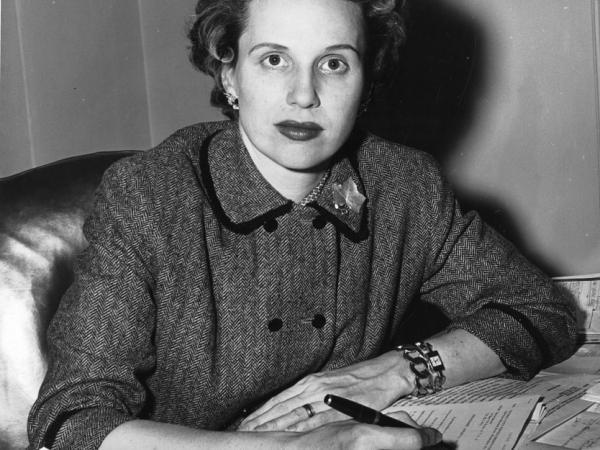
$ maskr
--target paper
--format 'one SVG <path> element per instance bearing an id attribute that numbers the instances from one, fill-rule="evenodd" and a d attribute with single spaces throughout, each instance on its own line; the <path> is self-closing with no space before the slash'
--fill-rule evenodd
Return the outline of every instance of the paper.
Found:
<path id="1" fill-rule="evenodd" d="M 597 383 L 597 384 L 588 388 L 585 394 L 582 398 L 582 400 L 590 401 L 591 402 L 600 403 L 600 383 Z"/>
<path id="2" fill-rule="evenodd" d="M 538 407 L 533 410 L 531 420 L 535 422 L 541 422 L 533 437 L 538 437 L 549 430 L 563 423 L 589 407 L 591 403 L 580 399 L 591 386 L 595 385 L 599 377 L 595 375 L 558 375 L 546 374 L 546 376 L 539 376 L 528 382 L 502 378 L 492 378 L 477 381 L 447 389 L 439 393 L 416 399 L 399 399 L 392 407 L 402 409 L 414 405 L 441 405 L 457 403 L 471 403 L 518 398 L 524 395 L 536 395 L 543 399 L 545 408 Z"/>
<path id="3" fill-rule="evenodd" d="M 533 437 L 536 438 L 587 409 L 592 403 L 580 399 L 585 393 L 585 392 L 598 381 L 598 375 L 591 375 L 584 374 L 580 375 L 552 375 L 539 377 L 525 384 L 530 385 L 529 392 L 541 395 L 547 408 L 547 412 L 537 429 Z"/>
<path id="4" fill-rule="evenodd" d="M 528 383 L 522 381 L 503 378 L 489 378 L 476 381 L 446 389 L 438 393 L 414 399 L 404 398 L 397 401 L 398 405 L 419 403 L 420 404 L 437 405 L 453 403 L 468 403 L 511 398 L 529 392 L 532 386 L 542 383 L 542 379 L 535 379 Z"/>
<path id="5" fill-rule="evenodd" d="M 600 345 L 587 343 L 578 348 L 575 354 L 565 361 L 549 368 L 544 372 L 570 374 L 580 374 L 584 373 L 591 374 L 600 374 Z"/>
<path id="6" fill-rule="evenodd" d="M 600 379 L 599 375 L 550 375 L 539 376 L 528 382 L 503 378 L 491 378 L 472 382 L 444 390 L 439 393 L 415 399 L 404 398 L 397 401 L 398 405 L 420 404 L 439 405 L 453 403 L 466 403 L 513 398 L 523 395 L 538 395 L 544 398 L 544 402 L 548 408 L 548 414 L 555 413 L 567 403 L 580 398 L 589 388 L 597 383 Z"/>
<path id="7" fill-rule="evenodd" d="M 600 414 L 591 412 L 583 412 L 560 426 L 555 428 L 540 438 L 535 442 L 563 447 L 569 449 L 600 449 Z"/>
<path id="8" fill-rule="evenodd" d="M 563 406 L 551 416 L 549 416 L 536 428 L 535 433 L 532 434 L 531 439 L 536 439 L 571 419 L 581 413 L 587 410 L 592 403 L 577 399 Z"/>
<path id="9" fill-rule="evenodd" d="M 555 284 L 571 293 L 577 305 L 577 317 L 578 327 L 581 335 L 585 337 L 585 342 L 600 342 L 600 274 L 587 275 L 572 277 L 559 277 L 553 278 Z"/>
<path id="10" fill-rule="evenodd" d="M 539 398 L 536 394 L 510 399 L 472 403 L 437 405 L 419 405 L 399 406 L 393 405 L 385 410 L 386 413 L 401 410 L 406 411 L 418 424 L 435 428 L 441 432 L 445 443 L 455 445 L 457 450 L 470 450 L 474 449 L 489 450 L 513 449 Z"/>
<path id="11" fill-rule="evenodd" d="M 600 413 L 600 403 L 595 403 L 586 411 L 591 412 Z"/>

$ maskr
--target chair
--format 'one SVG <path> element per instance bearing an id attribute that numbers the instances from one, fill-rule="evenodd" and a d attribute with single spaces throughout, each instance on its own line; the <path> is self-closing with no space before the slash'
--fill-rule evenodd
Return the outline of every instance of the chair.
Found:
<path id="1" fill-rule="evenodd" d="M 84 219 L 92 207 L 94 192 L 106 168 L 117 159 L 137 153 L 134 151 L 113 151 L 74 157 L 0 179 L 0 448 L 5 450 L 20 449 L 27 445 L 26 424 L 28 412 L 37 395 L 47 367 L 46 356 L 45 332 L 62 296 L 72 280 L 74 258 L 87 245 L 82 232 Z"/>

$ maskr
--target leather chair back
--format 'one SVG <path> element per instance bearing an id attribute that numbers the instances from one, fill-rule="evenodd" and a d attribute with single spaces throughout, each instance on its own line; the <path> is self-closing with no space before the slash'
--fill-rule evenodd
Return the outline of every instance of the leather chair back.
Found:
<path id="1" fill-rule="evenodd" d="M 93 204 L 94 193 L 106 168 L 116 160 L 137 153 L 134 151 L 115 151 L 78 156 L 20 173 L 0 180 L 0 449 L 24 448 L 27 444 L 26 423 L 29 410 L 36 397 L 47 367 L 45 335 L 47 327 L 63 294 L 72 281 L 74 257 L 87 245 L 82 232 L 82 225 Z"/>

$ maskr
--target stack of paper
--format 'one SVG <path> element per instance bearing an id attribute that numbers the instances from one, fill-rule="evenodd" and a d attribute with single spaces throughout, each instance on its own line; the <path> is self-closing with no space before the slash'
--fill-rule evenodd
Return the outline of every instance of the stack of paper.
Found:
<path id="1" fill-rule="evenodd" d="M 418 424 L 435 427 L 443 433 L 445 442 L 451 442 L 459 449 L 489 449 L 512 448 L 517 443 L 526 425 L 533 422 L 540 424 L 531 429 L 528 438 L 535 439 L 559 425 L 564 423 L 589 408 L 593 403 L 581 400 L 581 396 L 590 388 L 600 381 L 597 375 L 548 375 L 535 378 L 529 382 L 500 378 L 486 379 L 447 389 L 439 393 L 415 399 L 401 399 L 388 408 L 384 412 L 407 411 Z"/>
<path id="2" fill-rule="evenodd" d="M 582 341 L 588 343 L 600 343 L 600 274 L 591 274 L 571 277 L 557 277 L 553 278 L 555 284 L 569 293 L 577 306 L 579 331 Z"/>
<path id="3" fill-rule="evenodd" d="M 588 388 L 586 392 L 582 398 L 582 400 L 598 403 L 600 403 L 600 383 L 598 383 L 593 386 L 589 388 Z"/>
<path id="4" fill-rule="evenodd" d="M 590 411 L 586 411 L 565 422 L 537 439 L 535 442 L 555 446 L 559 448 L 576 449 L 596 449 L 600 448 L 600 414 Z"/>
<path id="5" fill-rule="evenodd" d="M 587 343 L 578 348 L 575 354 L 565 361 L 549 368 L 545 369 L 543 373 L 564 374 L 595 374 L 600 375 L 600 345 Z"/>
<path id="6" fill-rule="evenodd" d="M 420 405 L 416 404 L 400 406 L 393 405 L 384 411 L 388 413 L 401 410 L 407 412 L 415 421 L 421 425 L 435 428 L 443 434 L 445 444 L 449 444 L 455 450 L 468 450 L 475 449 L 488 450 L 511 449 L 515 446 L 526 423 L 539 399 L 535 394 L 510 399 L 471 403 L 458 403 L 439 405 Z"/>

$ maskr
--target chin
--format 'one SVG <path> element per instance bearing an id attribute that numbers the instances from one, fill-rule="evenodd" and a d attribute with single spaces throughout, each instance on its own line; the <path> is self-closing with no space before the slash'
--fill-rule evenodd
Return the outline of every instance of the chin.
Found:
<path id="1" fill-rule="evenodd" d="M 300 155 L 291 155 L 292 157 L 279 159 L 279 163 L 287 168 L 291 170 L 304 171 L 308 171 L 321 169 L 328 163 L 335 152 L 331 153 L 323 154 L 322 147 L 317 147 L 320 154 L 314 154 L 314 152 L 308 151 L 306 152 L 310 154 Z M 300 150 L 296 149 L 290 149 L 290 153 L 298 152 Z"/>

